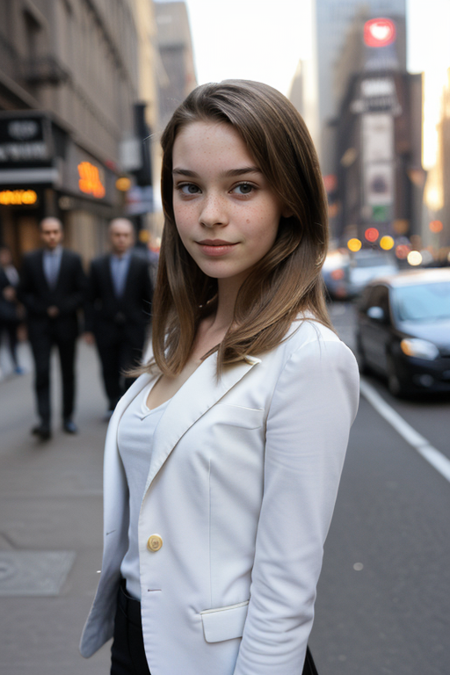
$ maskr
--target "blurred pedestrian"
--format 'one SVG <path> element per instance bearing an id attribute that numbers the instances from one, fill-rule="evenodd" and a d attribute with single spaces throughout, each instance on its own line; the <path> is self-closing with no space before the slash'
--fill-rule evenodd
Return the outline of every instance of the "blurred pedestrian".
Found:
<path id="1" fill-rule="evenodd" d="M 197 87 L 177 109 L 162 135 L 162 192 L 165 220 L 155 298 L 151 358 L 118 405 L 110 423 L 105 446 L 104 555 L 98 590 L 80 643 L 83 656 L 90 656 L 113 636 L 110 675 L 317 675 L 307 646 L 313 620 L 317 584 L 351 426 L 357 410 L 359 391 L 358 368 L 353 354 L 333 331 L 327 312 L 320 272 L 328 247 L 327 204 L 318 159 L 305 124 L 293 105 L 277 91 L 265 84 L 234 80 Z"/>
<path id="2" fill-rule="evenodd" d="M 86 287 L 86 278 L 83 270 L 80 255 L 62 247 L 63 235 L 62 223 L 58 218 L 48 217 L 40 222 L 40 232 L 43 248 L 26 255 L 23 262 L 21 281 L 19 287 L 19 297 L 27 311 L 28 334 L 32 349 L 35 369 L 35 387 L 40 423 L 32 429 L 32 433 L 44 441 L 51 437 L 50 372 L 50 360 L 52 348 L 56 346 L 58 350 L 61 368 L 63 390 L 62 413 L 63 430 L 71 435 L 78 431 L 73 419 L 75 390 L 75 363 L 76 341 L 79 333 L 78 312 L 82 306 Z"/>
<path id="3" fill-rule="evenodd" d="M 111 252 L 92 261 L 89 274 L 86 310 L 85 338 L 88 343 L 96 343 L 102 367 L 103 382 L 108 400 L 108 408 L 107 417 L 111 414 L 120 398 L 134 380 L 125 374 L 130 367 L 140 362 L 150 320 L 153 289 L 150 277 L 148 261 L 140 255 L 136 255 L 131 251 L 135 241 L 133 225 L 128 219 L 118 218 L 111 221 L 109 228 Z"/>
<path id="4" fill-rule="evenodd" d="M 17 298 L 17 289 L 19 282 L 19 275 L 17 270 L 13 264 L 11 252 L 7 246 L 0 247 L 0 345 L 5 334 L 9 352 L 13 366 L 14 373 L 20 375 L 24 372 L 18 361 L 17 347 L 18 341 L 18 326 L 23 321 L 24 315 L 23 308 L 20 304 Z"/>

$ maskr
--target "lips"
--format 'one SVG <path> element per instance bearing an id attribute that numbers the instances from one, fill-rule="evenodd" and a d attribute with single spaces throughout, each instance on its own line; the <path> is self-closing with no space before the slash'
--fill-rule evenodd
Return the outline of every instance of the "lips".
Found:
<path id="1" fill-rule="evenodd" d="M 236 244 L 228 241 L 217 239 L 206 239 L 198 242 L 197 243 L 201 250 L 204 254 L 210 257 L 219 257 L 225 255 L 231 251 Z"/>
<path id="2" fill-rule="evenodd" d="M 217 239 L 211 240 L 213 239 L 206 239 L 198 242 L 200 245 L 213 246 L 230 246 L 235 245 L 231 242 L 225 241 L 226 240 Z"/>

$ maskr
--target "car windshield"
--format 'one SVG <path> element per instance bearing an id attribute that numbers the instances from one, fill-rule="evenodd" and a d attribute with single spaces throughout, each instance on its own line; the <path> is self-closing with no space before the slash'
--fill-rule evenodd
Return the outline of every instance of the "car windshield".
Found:
<path id="1" fill-rule="evenodd" d="M 396 288 L 393 293 L 393 306 L 400 321 L 437 321 L 445 319 L 450 319 L 450 282 L 440 282 Z"/>

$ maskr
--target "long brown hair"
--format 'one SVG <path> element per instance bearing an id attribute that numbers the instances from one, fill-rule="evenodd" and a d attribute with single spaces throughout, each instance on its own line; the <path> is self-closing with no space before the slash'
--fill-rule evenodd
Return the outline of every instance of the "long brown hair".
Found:
<path id="1" fill-rule="evenodd" d="M 182 370 L 190 355 L 199 323 L 204 316 L 216 308 L 217 280 L 206 276 L 184 248 L 176 228 L 173 207 L 172 153 L 175 139 L 182 128 L 193 122 L 212 121 L 230 124 L 240 134 L 256 164 L 268 180 L 291 217 L 280 219 L 277 237 L 272 249 L 257 263 L 240 288 L 236 301 L 233 324 L 218 347 L 218 372 L 225 366 L 242 360 L 246 355 L 257 355 L 272 349 L 281 342 L 293 321 L 301 310 L 310 310 L 319 322 L 331 327 L 325 303 L 320 272 L 327 250 L 328 236 L 326 197 L 316 152 L 304 121 L 289 101 L 276 90 L 266 84 L 240 80 L 230 80 L 197 87 L 176 110 L 162 135 L 162 198 L 165 220 L 153 307 L 153 361 L 143 369 L 148 370 L 155 363 L 164 374 L 174 376 Z"/>

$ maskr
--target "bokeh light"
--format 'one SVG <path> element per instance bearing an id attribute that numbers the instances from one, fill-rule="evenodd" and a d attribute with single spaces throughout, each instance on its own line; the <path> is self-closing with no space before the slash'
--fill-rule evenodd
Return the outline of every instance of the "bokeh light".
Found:
<path id="1" fill-rule="evenodd" d="M 4 190 L 0 191 L 0 205 L 32 205 L 36 203 L 38 199 L 37 193 L 33 190 L 14 189 L 16 190 Z"/>
<path id="2" fill-rule="evenodd" d="M 422 256 L 420 252 L 418 251 L 410 251 L 407 256 L 407 262 L 412 266 L 417 266 L 421 264 L 422 262 Z"/>
<path id="3" fill-rule="evenodd" d="M 377 240 L 379 236 L 379 232 L 376 228 L 372 227 L 369 227 L 365 232 L 365 236 L 366 240 L 372 243 L 376 241 Z"/>
<path id="4" fill-rule="evenodd" d="M 384 250 L 391 250 L 394 246 L 394 240 L 391 236 L 387 235 L 386 235 L 381 238 L 381 239 L 379 243 L 381 248 Z"/>
<path id="5" fill-rule="evenodd" d="M 432 233 L 438 233 L 442 231 L 443 229 L 443 223 L 438 220 L 434 220 L 429 223 L 429 228 Z"/>
<path id="6" fill-rule="evenodd" d="M 395 249 L 395 253 L 396 257 L 402 260 L 406 259 L 408 255 L 411 250 L 409 245 L 405 244 L 398 244 Z"/>
<path id="7" fill-rule="evenodd" d="M 362 245 L 362 244 L 360 240 L 356 238 L 352 238 L 347 242 L 347 246 L 349 250 L 353 252 L 357 252 L 361 249 Z"/>
<path id="8" fill-rule="evenodd" d="M 117 178 L 115 185 L 116 185 L 116 189 L 120 191 L 125 192 L 129 190 L 131 186 L 131 181 L 128 177 L 124 176 Z"/>

